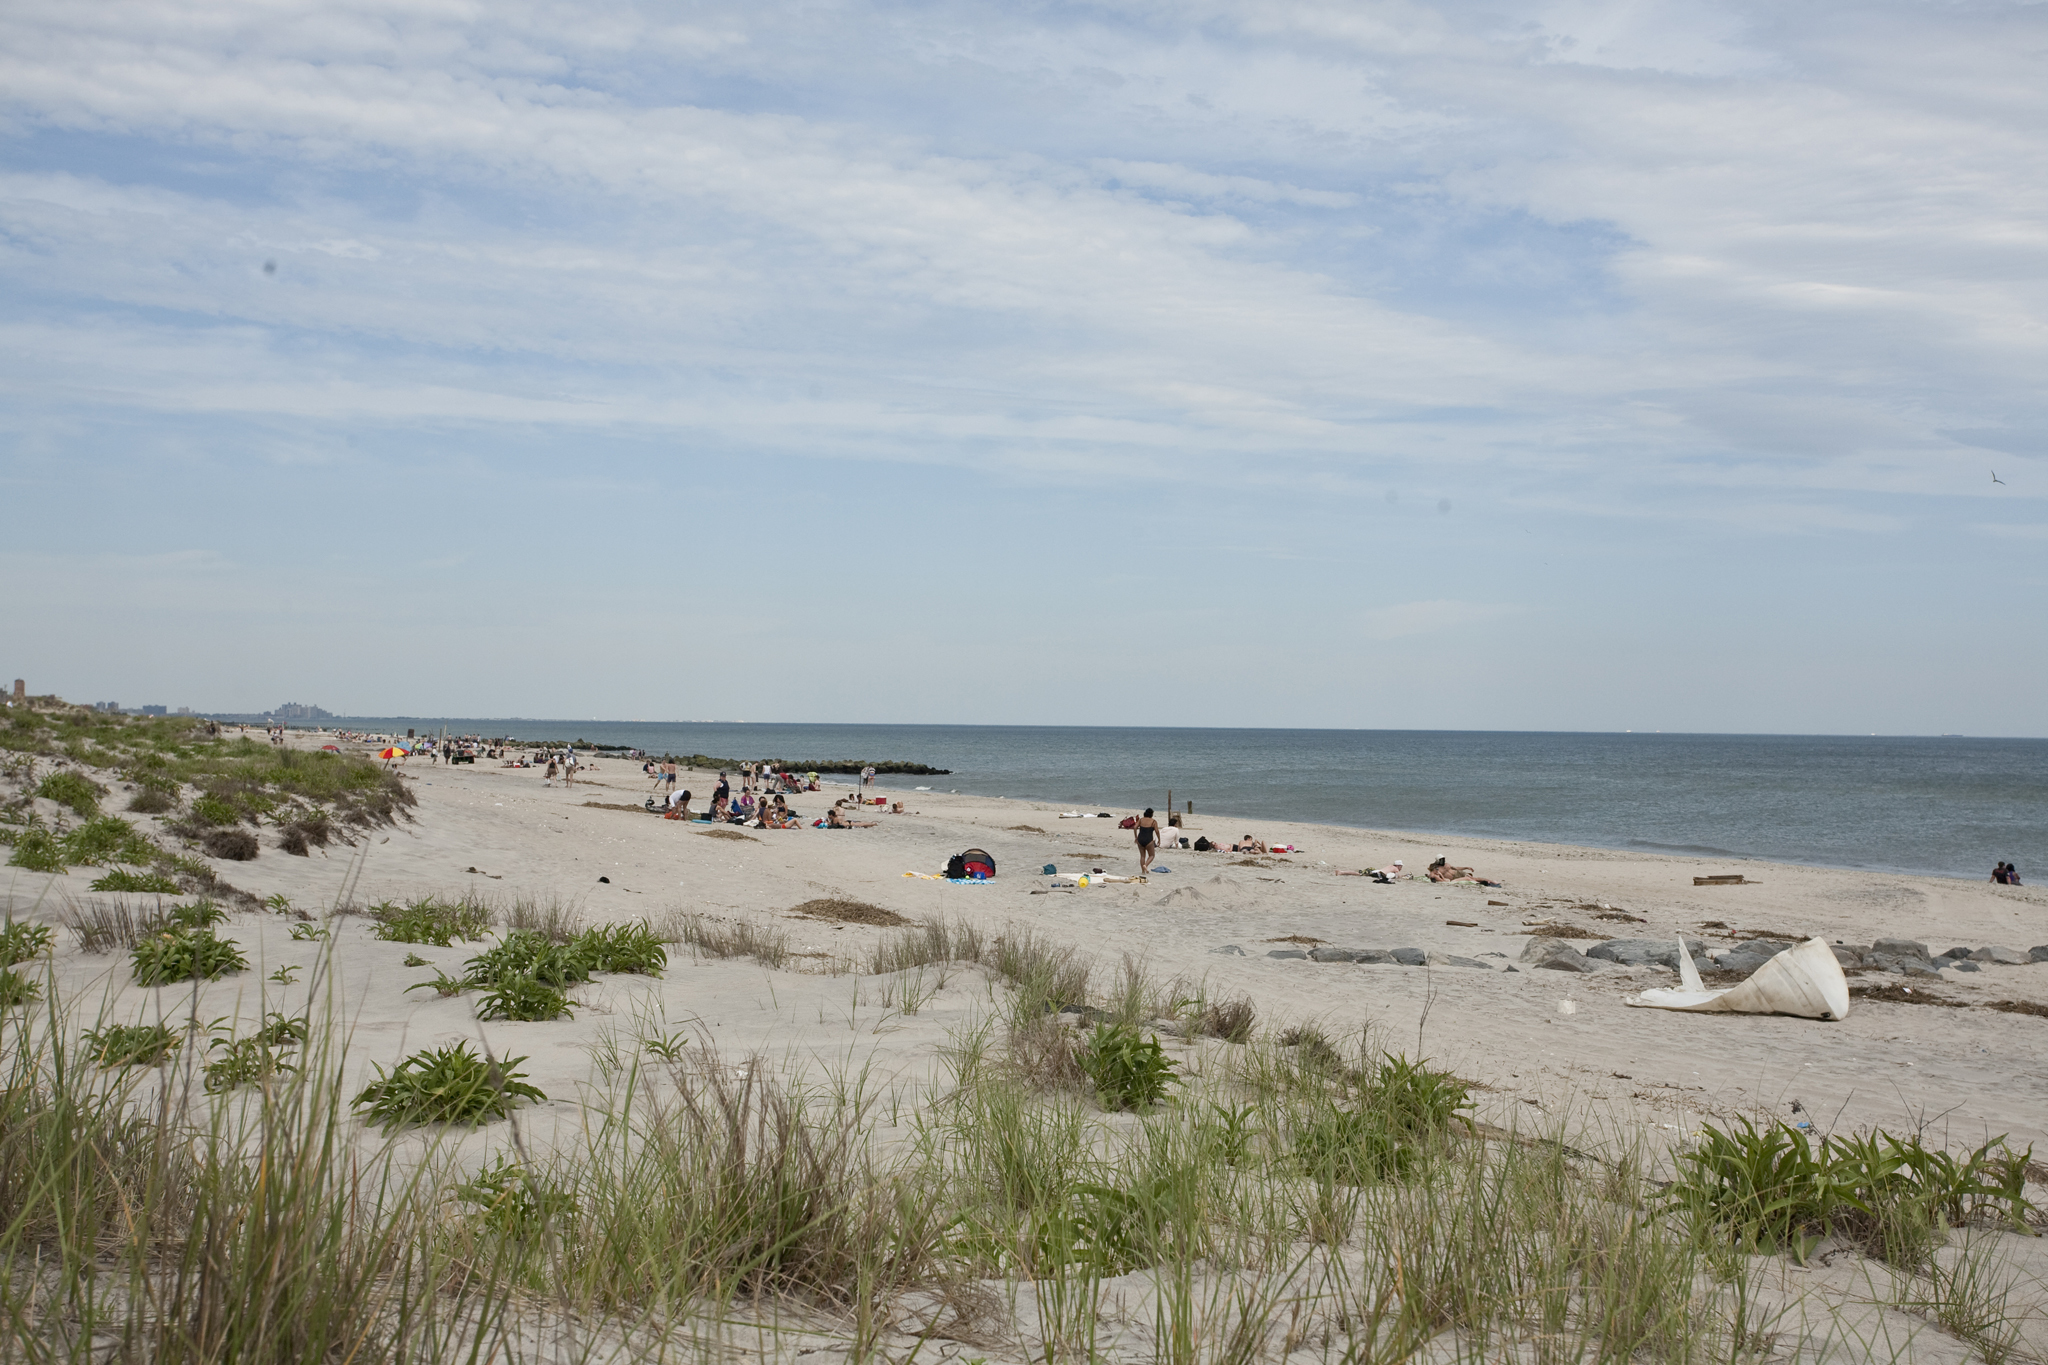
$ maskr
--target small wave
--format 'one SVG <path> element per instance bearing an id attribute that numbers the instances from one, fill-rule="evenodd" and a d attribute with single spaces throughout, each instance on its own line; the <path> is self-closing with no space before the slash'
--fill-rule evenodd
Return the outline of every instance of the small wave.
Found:
<path id="1" fill-rule="evenodd" d="M 1747 854 L 1709 845 L 1672 843 L 1633 838 L 1623 840 L 1623 846 L 1657 851 L 1731 858 L 1745 858 L 1759 855 Z"/>

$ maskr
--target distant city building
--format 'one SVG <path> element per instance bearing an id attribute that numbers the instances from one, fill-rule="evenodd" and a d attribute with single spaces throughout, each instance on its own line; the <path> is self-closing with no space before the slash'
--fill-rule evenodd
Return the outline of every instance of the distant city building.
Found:
<path id="1" fill-rule="evenodd" d="M 121 708 L 118 702 L 114 701 L 92 702 L 91 707 L 96 711 L 110 713 L 119 713 Z"/>
<path id="2" fill-rule="evenodd" d="M 277 720 L 296 720 L 313 721 L 331 719 L 333 715 L 319 706 L 288 702 L 266 714 L 271 718 Z"/>
<path id="3" fill-rule="evenodd" d="M 134 714 L 149 716 L 164 716 L 168 714 L 168 707 L 164 705 L 145 705 L 135 708 Z"/>
<path id="4" fill-rule="evenodd" d="M 176 708 L 173 714 L 179 716 L 188 716 L 192 715 L 191 708 L 183 706 Z"/>
<path id="5" fill-rule="evenodd" d="M 13 700 L 19 702 L 26 700 L 26 685 L 25 680 L 17 678 L 13 684 Z"/>

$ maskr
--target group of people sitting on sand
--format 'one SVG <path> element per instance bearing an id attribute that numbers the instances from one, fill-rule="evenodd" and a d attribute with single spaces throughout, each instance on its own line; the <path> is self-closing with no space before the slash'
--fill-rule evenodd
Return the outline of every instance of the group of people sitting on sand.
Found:
<path id="1" fill-rule="evenodd" d="M 2016 886 L 2022 885 L 2016 866 L 2006 861 L 2000 861 L 1990 877 L 1992 883 L 1996 884 Z"/>
<path id="2" fill-rule="evenodd" d="M 743 785 L 739 793 L 734 796 L 726 774 L 721 773 L 708 811 L 700 815 L 691 811 L 692 792 L 687 789 L 670 792 L 665 800 L 664 819 L 768 829 L 794 829 L 803 827 L 804 821 L 798 812 L 789 807 L 784 794 L 763 792 L 757 797 L 750 782 Z M 843 807 L 861 805 L 857 797 L 845 797 L 836 802 L 824 819 L 810 822 L 814 827 L 836 829 L 874 827 L 875 821 L 853 821 L 847 818 Z M 893 813 L 903 814 L 902 802 L 894 804 Z"/>

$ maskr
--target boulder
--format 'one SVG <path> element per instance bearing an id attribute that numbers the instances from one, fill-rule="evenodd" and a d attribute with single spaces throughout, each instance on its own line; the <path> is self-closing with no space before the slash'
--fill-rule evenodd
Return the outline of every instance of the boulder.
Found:
<path id="1" fill-rule="evenodd" d="M 1723 970 L 1751 974 L 1778 954 L 1798 945 L 1772 940 L 1753 940 L 1739 945 L 1716 959 L 1716 966 Z"/>
<path id="2" fill-rule="evenodd" d="M 1906 975 L 1939 978 L 1940 972 L 1938 968 L 1928 963 L 1909 958 L 1899 960 L 1899 970 Z"/>
<path id="3" fill-rule="evenodd" d="M 1449 954 L 1439 954 L 1433 953 L 1428 956 L 1428 965 L 1432 967 L 1446 967 L 1488 969 L 1488 964 L 1469 957 Z"/>
<path id="4" fill-rule="evenodd" d="M 1394 954 L 1391 950 L 1371 948 L 1352 949 L 1353 961 L 1362 964 L 1393 964 L 1396 960 Z"/>
<path id="5" fill-rule="evenodd" d="M 1589 959 L 1612 961 L 1623 966 L 1660 966 L 1674 971 L 1678 969 L 1677 939 L 1657 939 L 1632 938 L 1606 940 L 1584 951 Z M 1687 939 L 1686 948 L 1696 959 L 1706 953 L 1706 943 L 1697 939 Z"/>
<path id="6" fill-rule="evenodd" d="M 1975 951 L 1968 947 L 1958 946 L 1948 950 L 1940 956 L 1952 960 L 1969 959 Z"/>
<path id="7" fill-rule="evenodd" d="M 1420 948 L 1406 947 L 1392 950 L 1391 956 L 1396 963 L 1406 966 L 1423 966 L 1427 964 L 1428 954 Z"/>
<path id="8" fill-rule="evenodd" d="M 1356 955 L 1352 950 L 1326 947 L 1318 947 L 1309 951 L 1308 956 L 1310 960 L 1320 963 L 1349 963 L 1356 960 Z"/>
<path id="9" fill-rule="evenodd" d="M 1269 951 L 1267 955 L 1270 959 L 1293 960 L 1306 960 L 1309 954 L 1299 949 L 1280 949 Z"/>
<path id="10" fill-rule="evenodd" d="M 1931 961 L 1927 946 L 1923 943 L 1910 940 L 1894 938 L 1880 938 L 1872 946 L 1871 951 L 1874 955 L 1903 958 L 1915 958 L 1923 963 Z"/>
<path id="11" fill-rule="evenodd" d="M 1845 969 L 1861 967 L 1866 964 L 1867 950 L 1851 945 L 1836 944 L 1831 946 L 1832 951 L 1838 962 Z"/>
<path id="12" fill-rule="evenodd" d="M 1563 951 L 1554 953 L 1535 964 L 1536 968 L 1563 971 L 1583 974 L 1597 971 L 1596 964 L 1575 949 L 1566 946 Z"/>
<path id="13" fill-rule="evenodd" d="M 2035 963 L 2048 962 L 2048 944 L 2030 948 L 2028 955 L 2030 962 Z"/>
<path id="14" fill-rule="evenodd" d="M 2013 949 L 1999 946 L 1986 946 L 1978 949 L 1968 955 L 1969 959 L 1981 963 L 1990 963 L 1998 965 L 2027 965 L 2030 960 L 2028 956 Z"/>
<path id="15" fill-rule="evenodd" d="M 1960 972 L 1979 972 L 1983 969 L 1977 962 L 1966 960 L 1954 961 L 1954 969 Z"/>
<path id="16" fill-rule="evenodd" d="M 1246 951 L 1240 946 L 1236 944 L 1226 944 L 1208 950 L 1211 954 L 1243 957 L 1247 955 Z"/>

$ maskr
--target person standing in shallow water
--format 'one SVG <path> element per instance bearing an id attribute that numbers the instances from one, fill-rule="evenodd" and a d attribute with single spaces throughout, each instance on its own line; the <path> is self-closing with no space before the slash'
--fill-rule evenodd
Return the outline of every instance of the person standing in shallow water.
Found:
<path id="1" fill-rule="evenodd" d="M 1133 830 L 1134 838 L 1139 852 L 1140 876 L 1147 874 L 1156 853 L 1160 829 L 1152 808 L 1146 808 L 1143 814 L 1137 821 Z"/>

